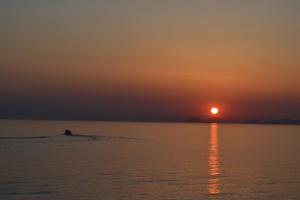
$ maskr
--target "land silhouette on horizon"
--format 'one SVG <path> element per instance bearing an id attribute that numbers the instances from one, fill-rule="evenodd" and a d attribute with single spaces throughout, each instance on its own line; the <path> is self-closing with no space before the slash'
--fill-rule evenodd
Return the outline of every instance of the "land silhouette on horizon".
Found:
<path id="1" fill-rule="evenodd" d="M 239 120 L 235 119 L 220 119 L 214 118 L 216 119 L 210 118 L 206 118 L 206 119 L 194 117 L 194 118 L 187 119 L 186 122 L 197 123 L 215 123 L 213 122 L 220 123 L 232 123 L 251 124 L 298 124 L 296 125 L 300 124 L 300 119 L 265 119 L 261 120 L 257 119 L 243 119 Z"/>
<path id="2" fill-rule="evenodd" d="M 90 119 L 82 118 L 55 118 L 57 119 L 51 118 L 0 118 L 0 120 L 41 120 L 60 121 L 98 121 L 125 122 L 161 122 L 190 123 L 226 123 L 247 124 L 285 124 L 296 125 L 300 125 L 300 119 L 268 119 L 232 119 L 212 118 L 208 118 L 192 117 L 184 120 L 176 119 L 134 119 L 130 120 L 124 119 L 106 119 L 88 118 Z"/>

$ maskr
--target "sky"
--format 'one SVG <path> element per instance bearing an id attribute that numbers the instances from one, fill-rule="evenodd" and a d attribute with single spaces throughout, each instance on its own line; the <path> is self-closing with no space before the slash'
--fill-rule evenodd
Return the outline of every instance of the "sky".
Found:
<path id="1" fill-rule="evenodd" d="M 289 118 L 300 119 L 300 22 L 300 0 L 228 0 L 224 1 L 214 0 L 98 0 L 53 0 L 49 1 L 33 0 L 0 0 L 0 118 L 116 120 L 183 120 L 193 117 L 204 118 L 208 116 L 209 107 L 216 104 L 220 109 L 220 117 L 226 119 L 274 119 Z"/>

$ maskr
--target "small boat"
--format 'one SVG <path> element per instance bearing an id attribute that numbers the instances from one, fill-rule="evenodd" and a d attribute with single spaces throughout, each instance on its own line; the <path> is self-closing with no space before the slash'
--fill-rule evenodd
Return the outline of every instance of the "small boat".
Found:
<path id="1" fill-rule="evenodd" d="M 98 136 L 85 135 L 77 134 L 73 134 L 72 131 L 71 131 L 68 129 L 66 129 L 64 133 L 65 136 L 79 137 L 83 137 L 87 138 L 96 139 L 97 137 Z"/>
<path id="2" fill-rule="evenodd" d="M 64 135 L 69 136 L 74 136 L 74 134 L 68 129 L 66 129 Z"/>

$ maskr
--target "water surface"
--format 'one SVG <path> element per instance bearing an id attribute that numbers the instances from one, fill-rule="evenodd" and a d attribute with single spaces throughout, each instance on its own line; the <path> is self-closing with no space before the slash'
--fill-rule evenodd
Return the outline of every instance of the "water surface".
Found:
<path id="1" fill-rule="evenodd" d="M 1 120 L 0 125 L 0 157 L 1 161 L 0 172 L 0 199 L 15 200 L 42 199 L 51 199 L 63 200 L 67 199 L 90 200 L 102 199 L 111 200 L 124 200 L 143 199 L 147 200 L 164 199 L 184 200 L 209 199 L 300 199 L 300 163 L 298 152 L 300 152 L 300 126 L 268 125 L 212 124 L 184 123 L 142 123 L 108 122 L 54 121 L 15 121 Z M 76 133 L 97 136 L 107 136 L 95 139 L 66 137 L 61 134 L 68 128 Z M 10 139 L 2 137 L 15 137 Z"/>

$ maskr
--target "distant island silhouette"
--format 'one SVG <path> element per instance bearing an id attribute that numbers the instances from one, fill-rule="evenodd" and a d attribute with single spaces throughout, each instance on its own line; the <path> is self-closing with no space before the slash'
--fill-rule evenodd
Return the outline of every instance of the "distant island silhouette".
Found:
<path id="1" fill-rule="evenodd" d="M 300 125 L 300 119 L 292 119 L 288 118 L 276 119 L 227 119 L 215 117 L 195 117 L 176 119 L 149 119 L 145 118 L 141 119 L 128 119 L 130 120 L 124 119 L 107 119 L 99 118 L 101 119 L 95 118 L 74 118 L 76 119 L 62 118 L 57 119 L 49 118 L 1 118 L 0 116 L 0 120 L 46 120 L 63 121 L 67 120 L 78 121 L 101 121 L 122 122 L 164 122 L 173 123 L 171 122 L 178 123 L 228 123 L 249 124 L 281 124 Z M 64 135 L 69 136 L 82 136 L 79 134 L 75 134 L 69 130 L 65 130 Z"/>
<path id="2" fill-rule="evenodd" d="M 300 120 L 298 119 L 268 119 L 264 120 L 254 119 L 249 119 L 239 120 L 227 119 L 209 118 L 203 118 L 193 117 L 191 118 L 186 120 L 185 122 L 196 123 L 214 123 L 212 122 L 221 123 L 231 123 L 250 124 L 289 124 L 300 125 Z"/>

